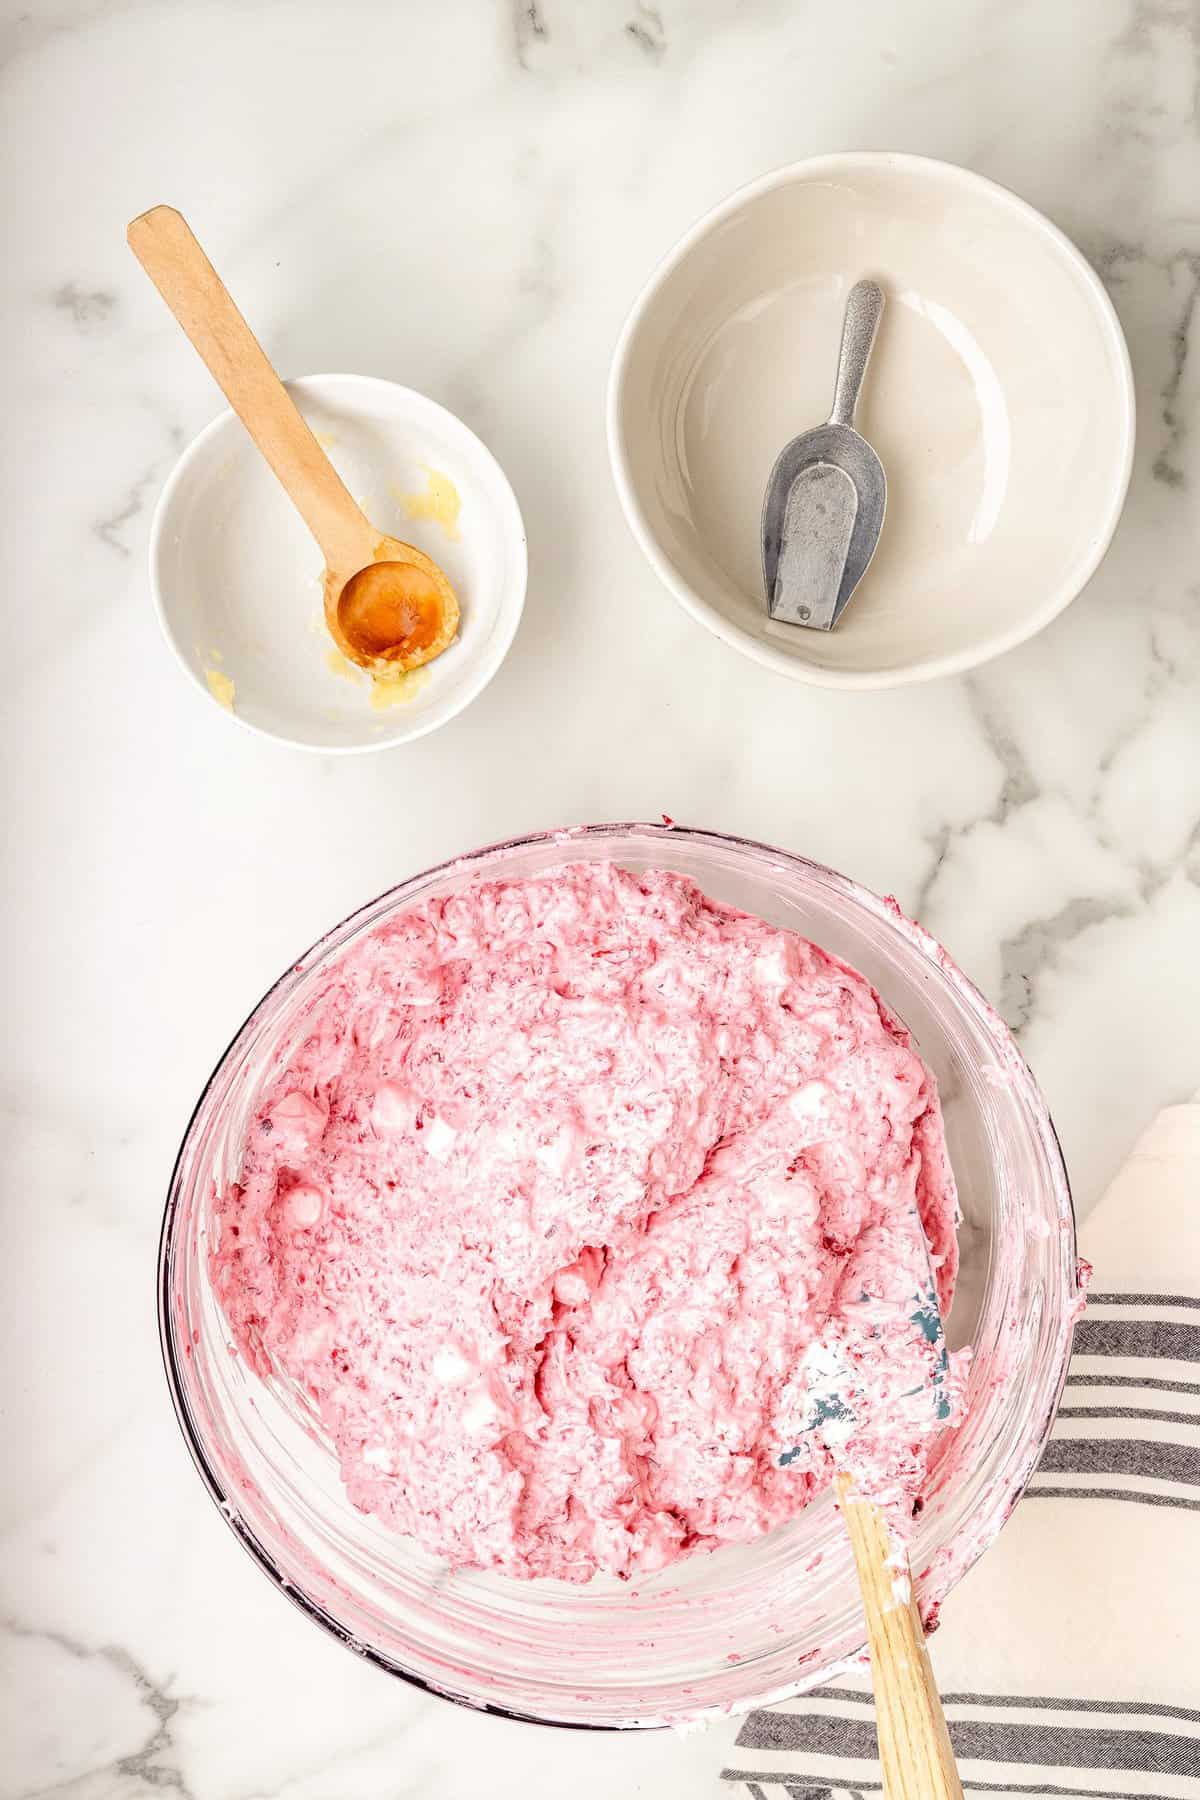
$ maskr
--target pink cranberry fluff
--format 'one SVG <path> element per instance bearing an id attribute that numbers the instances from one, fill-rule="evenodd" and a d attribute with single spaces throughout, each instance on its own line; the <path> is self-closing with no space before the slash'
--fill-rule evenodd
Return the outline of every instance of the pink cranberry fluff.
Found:
<path id="1" fill-rule="evenodd" d="M 832 1452 L 804 1427 L 806 1355 L 875 1303 L 878 1317 L 927 1285 L 931 1260 L 945 1310 L 954 1285 L 956 1202 L 935 1086 L 904 1030 L 862 976 L 802 938 L 716 903 L 678 874 L 571 864 L 528 880 L 478 882 L 405 911 L 352 946 L 308 1008 L 247 1132 L 239 1180 L 217 1196 L 212 1273 L 237 1349 L 261 1375 L 301 1386 L 334 1447 L 350 1501 L 454 1566 L 574 1581 L 651 1572 L 692 1551 L 751 1541 L 792 1517 L 833 1477 Z M 941 1424 L 914 1411 L 900 1355 L 890 1365 L 888 1332 L 870 1329 L 871 1408 L 855 1443 L 859 1480 L 899 1510 L 912 1510 Z M 801 1453 L 781 1470 L 779 1449 L 799 1442 Z M 958 1359 L 949 1385 L 958 1411 Z"/>

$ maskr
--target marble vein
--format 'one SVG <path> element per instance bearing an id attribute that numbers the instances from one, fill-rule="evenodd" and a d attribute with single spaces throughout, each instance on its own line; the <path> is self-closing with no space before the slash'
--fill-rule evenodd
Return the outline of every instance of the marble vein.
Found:
<path id="1" fill-rule="evenodd" d="M 1153 471 L 1156 478 L 1176 487 L 1185 486 L 1185 475 L 1177 459 L 1177 451 L 1187 426 L 1177 407 L 1185 376 L 1200 287 L 1200 253 L 1182 254 L 1173 261 L 1178 283 L 1184 289 L 1180 301 L 1179 320 L 1171 335 L 1171 371 L 1161 393 L 1162 419 L 1168 434 L 1166 443 L 1155 460 Z"/>
<path id="2" fill-rule="evenodd" d="M 178 1714 L 193 1702 L 167 1692 L 167 1685 L 158 1683 L 126 1648 L 108 1643 L 93 1647 L 61 1631 L 31 1628 L 13 1618 L 0 1619 L 0 1631 L 17 1644 L 35 1641 L 52 1646 L 76 1662 L 101 1661 L 132 1689 L 140 1705 L 152 1715 L 144 1741 L 137 1748 L 59 1782 L 14 1790 L 14 1800 L 63 1800 L 88 1788 L 99 1794 L 93 1783 L 111 1778 L 113 1792 L 119 1782 L 121 1794 L 175 1793 L 183 1800 L 195 1800 L 194 1793 L 180 1771 L 173 1735 Z"/>
<path id="3" fill-rule="evenodd" d="M 122 557 L 130 557 L 132 546 L 125 540 L 124 528 L 140 517 L 148 499 L 159 487 L 160 465 L 157 461 L 135 479 L 109 513 L 93 522 L 93 531 L 98 539 Z"/>
<path id="4" fill-rule="evenodd" d="M 512 24 L 517 60 L 522 68 L 529 68 L 529 53 L 532 45 L 546 41 L 549 36 L 541 7 L 536 0 L 512 0 Z"/>
<path id="5" fill-rule="evenodd" d="M 657 61 L 666 53 L 667 45 L 662 15 L 657 9 L 645 3 L 645 0 L 638 0 L 636 16 L 626 24 L 625 29 L 627 34 L 651 60 Z"/>
<path id="6" fill-rule="evenodd" d="M 52 302 L 55 308 L 67 315 L 79 329 L 89 331 L 106 323 L 112 315 L 118 303 L 116 293 L 104 290 L 85 290 L 73 281 L 67 281 L 53 293 Z"/>
<path id="7" fill-rule="evenodd" d="M 1000 781 L 996 796 L 987 809 L 959 825 L 943 824 L 930 838 L 931 862 L 917 889 L 913 905 L 914 915 L 923 922 L 927 919 L 937 882 L 956 845 L 983 822 L 1001 826 L 1014 810 L 1034 800 L 1040 791 L 1019 743 L 990 701 L 982 677 L 969 675 L 963 678 L 963 688 L 968 700 L 971 717 L 998 766 Z"/>

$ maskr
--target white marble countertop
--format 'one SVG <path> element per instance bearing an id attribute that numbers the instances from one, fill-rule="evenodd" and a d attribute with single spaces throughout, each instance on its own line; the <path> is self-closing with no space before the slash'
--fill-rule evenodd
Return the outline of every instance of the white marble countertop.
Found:
<path id="1" fill-rule="evenodd" d="M 152 1272 L 164 1185 L 194 1098 L 232 1029 L 291 956 L 366 897 L 450 853 L 533 827 L 664 813 L 792 846 L 899 896 L 1004 1009 L 1049 1095 L 1085 1211 L 1148 1115 L 1200 1081 L 1200 612 L 1196 325 L 1200 243 L 1197 16 L 1187 0 L 795 6 L 776 0 L 444 0 L 432 8 L 383 0 L 42 0 L 0 14 L 7 270 L 2 319 L 9 400 L 4 465 L 13 636 L 3 678 L 8 850 L 3 1375 L 4 1794 L 264 1800 L 710 1794 L 732 1733 L 585 1737 L 470 1716 L 395 1683 L 329 1642 L 270 1589 L 214 1513 L 179 1440 L 159 1367 Z M 810 691 L 749 665 L 685 619 L 628 538 L 609 479 L 602 425 L 607 361 L 624 311 L 655 260 L 691 220 L 733 186 L 783 160 L 841 147 L 899 148 L 958 160 L 1018 189 L 1073 235 L 1107 280 L 1129 336 L 1139 393 L 1139 444 L 1131 497 L 1112 552 L 1088 591 L 1040 640 L 971 677 L 877 696 Z M 532 579 L 523 630 L 495 684 L 458 722 L 407 750 L 351 761 L 311 759 L 239 733 L 190 690 L 158 639 L 144 576 L 149 510 L 180 445 L 219 408 L 217 394 L 123 245 L 125 220 L 160 199 L 188 211 L 283 371 L 350 369 L 398 378 L 446 402 L 482 434 L 511 474 L 528 524 Z"/>

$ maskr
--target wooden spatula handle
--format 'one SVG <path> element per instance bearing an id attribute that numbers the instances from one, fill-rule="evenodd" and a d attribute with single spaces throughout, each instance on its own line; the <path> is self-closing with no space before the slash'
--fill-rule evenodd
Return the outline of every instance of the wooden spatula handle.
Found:
<path id="1" fill-rule="evenodd" d="M 962 1789 L 910 1579 L 907 1598 L 899 1598 L 896 1589 L 898 1575 L 908 1576 L 907 1560 L 899 1571 L 892 1560 L 895 1551 L 882 1514 L 874 1503 L 854 1496 L 853 1478 L 844 1473 L 837 1476 L 837 1492 L 854 1555 L 864 1603 L 870 1654 L 884 1795 L 887 1800 L 962 1800 Z"/>
<path id="2" fill-rule="evenodd" d="M 126 230 L 129 244 L 300 513 L 323 551 L 327 566 L 345 576 L 370 562 L 376 535 L 314 437 L 181 213 L 163 204 L 134 219 Z"/>

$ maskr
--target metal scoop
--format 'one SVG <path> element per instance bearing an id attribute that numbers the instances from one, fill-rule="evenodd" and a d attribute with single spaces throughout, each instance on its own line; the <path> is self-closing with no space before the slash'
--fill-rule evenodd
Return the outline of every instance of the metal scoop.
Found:
<path id="1" fill-rule="evenodd" d="M 877 454 L 853 426 L 855 408 L 885 301 L 881 288 L 873 281 L 860 281 L 851 289 L 846 306 L 832 412 L 828 422 L 793 439 L 777 457 L 766 492 L 761 527 L 764 580 L 771 619 L 826 631 L 835 626 L 870 562 L 881 531 L 886 503 L 886 476 Z"/>

